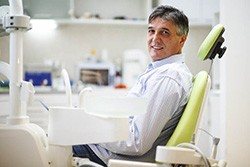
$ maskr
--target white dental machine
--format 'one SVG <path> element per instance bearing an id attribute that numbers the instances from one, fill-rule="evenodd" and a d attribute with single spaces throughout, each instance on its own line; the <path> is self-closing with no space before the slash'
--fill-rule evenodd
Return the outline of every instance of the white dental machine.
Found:
<path id="1" fill-rule="evenodd" d="M 102 95 L 98 95 L 91 97 L 85 97 L 86 92 L 91 92 L 90 88 L 83 89 L 79 95 L 79 106 L 72 106 L 72 95 L 68 75 L 64 69 L 62 75 L 64 79 L 66 87 L 66 95 L 68 99 L 68 107 L 60 107 L 54 106 L 49 108 L 49 117 L 48 134 L 46 134 L 42 128 L 35 124 L 30 123 L 29 117 L 27 115 L 27 105 L 32 102 L 35 92 L 32 83 L 23 81 L 23 34 L 31 28 L 30 21 L 30 17 L 23 15 L 23 7 L 22 0 L 9 0 L 9 6 L 0 6 L 0 36 L 9 35 L 10 49 L 9 64 L 4 62 L 0 62 L 0 73 L 7 77 L 9 81 L 9 100 L 10 110 L 5 124 L 0 124 L 0 166 L 9 167 L 64 167 L 75 166 L 76 162 L 72 155 L 72 145 L 105 142 L 110 142 L 127 139 L 128 133 L 128 118 L 130 115 L 141 114 L 146 110 L 146 100 L 139 98 L 117 97 L 116 95 L 107 97 Z M 138 113 L 131 113 L 128 111 L 138 111 Z"/>

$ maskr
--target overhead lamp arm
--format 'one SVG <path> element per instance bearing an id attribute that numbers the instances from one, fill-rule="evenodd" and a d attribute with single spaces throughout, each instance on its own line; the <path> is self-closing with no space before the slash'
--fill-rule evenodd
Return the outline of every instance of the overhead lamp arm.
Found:
<path id="1" fill-rule="evenodd" d="M 10 35 L 8 34 L 12 31 L 18 30 L 22 30 L 26 31 L 31 29 L 30 21 L 30 17 L 25 15 L 10 15 L 9 12 L 9 7 L 7 6 L 4 6 L 0 7 L 0 37 L 3 36 Z"/>

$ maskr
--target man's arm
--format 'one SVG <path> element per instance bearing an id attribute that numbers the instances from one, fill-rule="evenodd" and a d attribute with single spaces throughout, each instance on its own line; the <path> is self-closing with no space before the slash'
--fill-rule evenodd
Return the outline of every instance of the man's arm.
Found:
<path id="1" fill-rule="evenodd" d="M 157 138 L 160 134 L 165 125 L 172 115 L 178 108 L 181 104 L 183 96 L 183 89 L 181 85 L 177 82 L 171 78 L 163 76 L 165 77 L 159 77 L 149 84 L 148 83 L 144 93 L 142 97 L 146 97 L 149 101 L 147 111 L 144 115 L 132 117 L 130 120 L 129 136 L 128 140 L 124 141 L 102 144 L 100 145 L 105 148 L 114 153 L 129 155 L 142 155 L 146 153 L 150 149 Z"/>

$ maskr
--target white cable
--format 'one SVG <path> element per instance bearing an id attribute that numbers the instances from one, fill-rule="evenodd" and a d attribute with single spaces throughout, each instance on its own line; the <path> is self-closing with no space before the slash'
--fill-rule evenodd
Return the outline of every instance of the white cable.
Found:
<path id="1" fill-rule="evenodd" d="M 49 111 L 49 108 L 42 100 L 38 99 L 34 99 L 37 101 L 47 110 L 45 111 Z"/>
<path id="2" fill-rule="evenodd" d="M 187 147 L 193 149 L 198 152 L 201 156 L 205 165 L 205 167 L 211 167 L 211 165 L 206 157 L 198 147 L 192 144 L 188 143 L 182 143 L 176 146 L 179 147 Z"/>
<path id="3" fill-rule="evenodd" d="M 204 132 L 213 138 L 214 138 L 214 136 L 204 129 L 200 128 L 198 129 Z"/>
<path id="4" fill-rule="evenodd" d="M 92 88 L 91 87 L 87 87 L 87 88 L 82 89 L 79 94 L 79 100 L 78 104 L 79 102 L 78 106 L 79 108 L 83 108 L 83 103 L 84 105 L 83 100 L 83 98 L 86 92 L 91 92 L 92 90 Z"/>
<path id="5" fill-rule="evenodd" d="M 204 132 L 210 136 L 211 138 L 212 136 L 213 142 L 213 146 L 212 151 L 211 158 L 215 159 L 217 154 L 217 147 L 219 143 L 220 140 L 221 139 L 214 136 L 207 131 L 201 128 L 198 129 Z"/>

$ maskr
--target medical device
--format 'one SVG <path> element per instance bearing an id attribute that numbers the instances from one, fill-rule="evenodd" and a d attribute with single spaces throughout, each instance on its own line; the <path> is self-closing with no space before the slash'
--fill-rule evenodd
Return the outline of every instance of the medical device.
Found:
<path id="1" fill-rule="evenodd" d="M 6 76 L 9 81 L 9 102 L 10 108 L 9 115 L 6 120 L 6 124 L 0 124 L 0 162 L 1 166 L 10 167 L 16 166 L 23 167 L 33 166 L 38 167 L 67 167 L 72 166 L 73 161 L 72 154 L 72 145 L 79 144 L 83 144 L 103 142 L 112 142 L 128 138 L 128 119 L 130 115 L 143 114 L 146 110 L 146 100 L 139 98 L 135 98 L 123 97 L 119 98 L 115 97 L 108 98 L 100 95 L 98 101 L 93 102 L 97 98 L 84 99 L 84 95 L 90 90 L 81 90 L 79 97 L 79 102 L 78 106 L 72 106 L 72 94 L 68 75 L 65 69 L 61 72 L 64 79 L 66 87 L 66 95 L 68 99 L 68 104 L 64 107 L 53 106 L 48 108 L 49 112 L 49 123 L 48 134 L 39 126 L 31 123 L 27 114 L 27 106 L 34 99 L 35 93 L 34 87 L 31 82 L 23 81 L 23 34 L 31 28 L 30 21 L 30 17 L 23 15 L 23 7 L 22 0 L 9 0 L 9 7 L 5 6 L 0 8 L 0 18 L 1 28 L 0 30 L 1 36 L 9 35 L 10 41 L 10 63 L 0 62 L 0 73 Z M 91 109 L 93 106 L 106 99 L 102 105 L 112 106 L 113 103 L 121 107 L 121 113 L 118 109 L 115 113 L 111 110 L 100 113 Z M 137 112 L 132 112 L 130 107 L 134 107 Z M 91 126 L 86 126 L 86 122 L 93 125 Z M 85 100 L 87 105 L 83 105 Z M 108 110 L 110 108 L 104 107 Z"/>
<path id="2" fill-rule="evenodd" d="M 82 63 L 78 65 L 77 72 L 77 80 L 81 81 L 80 82 L 79 84 L 85 85 L 90 86 L 88 85 L 103 86 L 112 86 L 114 85 L 115 73 L 115 68 L 114 64 L 107 62 L 89 62 L 85 63 Z"/>

